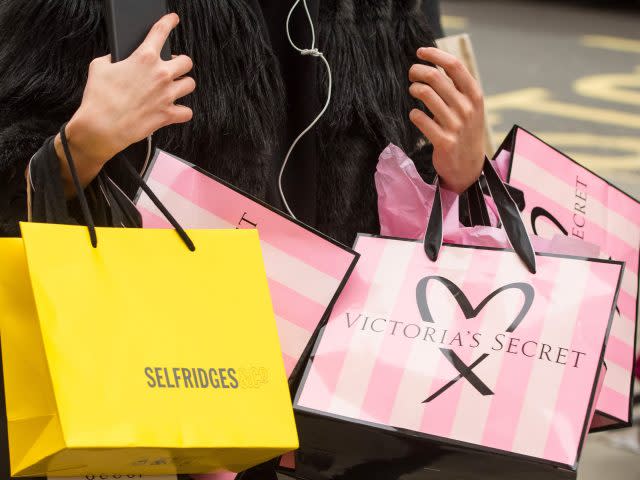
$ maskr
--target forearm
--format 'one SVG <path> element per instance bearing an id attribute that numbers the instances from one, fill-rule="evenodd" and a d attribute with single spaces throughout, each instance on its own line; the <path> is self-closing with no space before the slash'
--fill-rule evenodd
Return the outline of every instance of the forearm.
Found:
<path id="1" fill-rule="evenodd" d="M 65 133 L 70 151 L 78 176 L 81 186 L 84 188 L 93 181 L 110 158 L 111 155 L 103 152 L 99 140 L 92 137 L 87 128 L 84 127 L 82 121 L 74 117 L 67 125 L 65 129 Z M 55 136 L 54 145 L 55 151 L 60 163 L 60 172 L 64 187 L 64 191 L 66 198 L 73 198 L 76 194 L 76 189 L 73 180 L 68 160 L 63 147 L 60 132 Z"/>

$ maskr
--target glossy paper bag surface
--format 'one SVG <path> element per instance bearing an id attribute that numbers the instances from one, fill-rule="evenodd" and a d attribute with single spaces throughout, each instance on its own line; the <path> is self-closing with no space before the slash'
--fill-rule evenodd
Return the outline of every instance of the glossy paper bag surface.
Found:
<path id="1" fill-rule="evenodd" d="M 640 203 L 598 176 L 521 128 L 515 128 L 511 135 L 511 152 L 499 153 L 497 158 L 510 170 L 508 182 L 525 193 L 526 207 L 523 213 L 525 224 L 531 233 L 547 237 L 560 233 L 598 245 L 608 258 L 624 261 L 626 265 L 617 307 L 618 311 L 614 320 L 605 358 L 608 368 L 603 389 L 597 404 L 598 413 L 607 417 L 600 422 L 624 425 L 631 421 L 631 400 L 633 396 L 633 376 L 637 322 L 638 284 L 640 245 Z"/>
<path id="2" fill-rule="evenodd" d="M 259 229 L 265 263 L 287 374 L 291 374 L 326 312 L 340 293 L 357 260 L 355 252 L 301 223 L 178 158 L 158 150 L 147 174 L 147 183 L 182 225 L 189 228 L 220 228 Z M 142 194 L 136 203 L 142 215 L 145 228 L 171 228 L 146 195 Z"/>
<path id="3" fill-rule="evenodd" d="M 22 224 L 24 247 L 37 315 L 25 311 L 3 318 L 3 355 L 13 475 L 153 474 L 200 473 L 223 469 L 242 470 L 298 446 L 286 378 L 257 233 L 253 231 L 189 231 L 197 250 L 191 253 L 173 230 L 98 229 L 98 249 L 91 248 L 86 228 L 54 225 Z M 44 352 L 39 356 L 28 356 L 30 350 Z"/>
<path id="4" fill-rule="evenodd" d="M 7 428 L 1 441 L 3 445 L 2 451 L 10 456 L 2 459 L 2 474 L 9 476 L 9 465 L 17 465 L 28 453 L 32 448 L 39 449 L 41 456 L 45 452 L 53 453 L 59 440 L 59 423 L 56 419 L 56 407 L 44 353 L 22 239 L 18 238 L 0 239 L 0 256 L 2 263 L 0 270 L 0 337 L 2 341 L 3 366 L 9 367 L 3 369 L 4 387 L 10 391 L 5 397 L 6 414 L 8 421 Z M 52 447 L 42 447 L 38 439 L 55 436 Z M 23 431 L 40 431 L 41 435 L 19 435 Z M 13 440 L 11 449 L 7 448 L 7 432 Z"/>
<path id="5" fill-rule="evenodd" d="M 597 383 L 622 268 L 620 263 L 547 254 L 537 255 L 538 273 L 529 274 L 513 251 L 444 245 L 437 263 L 427 259 L 419 242 L 360 236 L 355 248 L 362 256 L 314 350 L 294 405 L 299 414 L 343 420 L 412 436 L 436 439 L 443 443 L 547 462 L 573 469 L 590 422 L 592 403 L 597 392 Z M 301 430 L 301 452 L 305 452 L 305 430 Z M 425 456 L 425 465 L 438 469 L 438 454 L 432 466 Z"/>

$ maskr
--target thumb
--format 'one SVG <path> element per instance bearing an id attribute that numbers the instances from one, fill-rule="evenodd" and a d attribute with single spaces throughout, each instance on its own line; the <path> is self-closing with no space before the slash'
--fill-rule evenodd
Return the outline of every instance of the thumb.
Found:
<path id="1" fill-rule="evenodd" d="M 108 54 L 103 56 L 95 58 L 92 63 L 99 64 L 110 64 L 111 62 L 111 54 Z"/>

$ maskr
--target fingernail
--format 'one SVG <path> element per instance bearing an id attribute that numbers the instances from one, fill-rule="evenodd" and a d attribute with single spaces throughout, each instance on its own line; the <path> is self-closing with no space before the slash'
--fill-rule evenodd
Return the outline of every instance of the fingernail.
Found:
<path id="1" fill-rule="evenodd" d="M 423 56 L 427 54 L 428 50 L 427 48 L 423 47 L 422 47 L 418 49 L 418 54 L 419 56 Z"/>

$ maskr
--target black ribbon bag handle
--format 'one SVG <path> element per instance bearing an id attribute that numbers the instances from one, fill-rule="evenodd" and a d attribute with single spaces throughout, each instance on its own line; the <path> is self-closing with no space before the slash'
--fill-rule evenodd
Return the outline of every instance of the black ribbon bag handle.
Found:
<path id="1" fill-rule="evenodd" d="M 491 224 L 487 206 L 484 200 L 484 195 L 479 181 L 475 181 L 472 185 L 465 193 L 467 205 L 466 204 L 469 214 L 470 226 L 490 226 Z"/>
<path id="2" fill-rule="evenodd" d="M 489 160 L 485 158 L 485 162 L 483 166 L 483 172 L 490 194 L 496 205 L 501 222 L 511 245 L 531 273 L 536 273 L 536 256 L 516 203 L 510 194 L 506 186 L 502 181 Z M 443 240 L 443 212 L 439 180 L 437 180 L 436 193 L 424 240 L 424 249 L 427 256 L 433 261 L 437 260 Z"/>
<path id="3" fill-rule="evenodd" d="M 98 241 L 95 224 L 83 189 L 81 185 L 73 159 L 71 154 L 66 135 L 66 122 L 60 129 L 61 141 L 66 158 L 83 215 L 88 228 L 92 247 L 97 248 Z M 137 184 L 149 197 L 154 204 L 171 224 L 190 251 L 195 251 L 195 246 L 193 242 L 186 232 L 166 208 L 127 160 L 123 158 L 123 163 L 128 172 L 133 178 Z"/>

